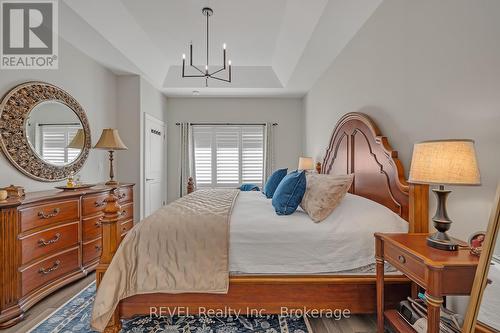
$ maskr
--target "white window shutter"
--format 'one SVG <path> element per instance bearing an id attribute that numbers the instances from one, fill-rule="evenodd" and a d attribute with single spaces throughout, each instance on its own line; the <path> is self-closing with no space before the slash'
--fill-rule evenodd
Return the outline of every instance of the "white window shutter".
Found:
<path id="1" fill-rule="evenodd" d="M 253 183 L 262 186 L 263 178 L 264 154 L 264 126 L 258 125 L 246 125 L 242 126 L 228 125 L 216 125 L 212 126 L 204 125 L 193 125 L 194 151 L 194 159 L 197 187 L 234 187 L 238 186 L 242 183 Z"/>
<path id="2" fill-rule="evenodd" d="M 194 149 L 194 154 L 195 176 L 196 181 L 198 186 L 212 186 L 212 141 L 213 133 L 212 128 L 208 127 L 193 127 Z"/>
<path id="3" fill-rule="evenodd" d="M 76 149 L 66 148 L 76 134 L 80 127 L 78 126 L 60 124 L 62 125 L 41 125 L 41 155 L 44 160 L 52 164 L 59 165 L 63 165 L 76 159 L 80 153 L 80 149 Z"/>
<path id="4" fill-rule="evenodd" d="M 264 153 L 263 149 L 264 139 L 263 126 L 250 126 L 248 127 L 242 127 L 241 131 L 242 153 L 242 176 L 241 183 L 247 183 L 262 184 L 263 174 Z"/>

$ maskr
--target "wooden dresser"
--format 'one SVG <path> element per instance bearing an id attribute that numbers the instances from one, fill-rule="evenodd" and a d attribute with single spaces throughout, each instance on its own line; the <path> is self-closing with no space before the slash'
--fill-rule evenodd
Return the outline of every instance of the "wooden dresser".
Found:
<path id="1" fill-rule="evenodd" d="M 104 199 L 115 188 L 99 185 L 90 189 L 70 192 L 54 191 L 33 192 L 20 199 L 11 199 L 0 204 L 0 328 L 12 326 L 23 318 L 23 313 L 34 304 L 57 289 L 71 282 L 87 275 L 97 266 L 101 252 L 101 239 L 100 222 L 103 215 L 102 210 L 105 204 Z M 122 238 L 133 226 L 133 184 L 122 184 L 115 189 L 121 208 L 121 228 Z"/>

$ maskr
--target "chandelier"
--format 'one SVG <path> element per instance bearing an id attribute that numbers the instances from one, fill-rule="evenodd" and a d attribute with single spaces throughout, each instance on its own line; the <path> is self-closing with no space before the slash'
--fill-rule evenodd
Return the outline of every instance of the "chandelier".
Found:
<path id="1" fill-rule="evenodd" d="M 206 62 L 204 71 L 199 68 L 195 65 L 193 65 L 193 46 L 191 41 L 190 45 L 189 66 L 193 68 L 201 74 L 186 74 L 185 71 L 186 54 L 182 54 L 182 78 L 205 78 L 205 84 L 208 88 L 208 79 L 213 79 L 226 82 L 231 82 L 231 60 L 226 61 L 226 43 L 223 44 L 223 66 L 220 68 L 212 72 L 209 72 L 209 19 L 213 14 L 213 10 L 207 6 L 202 9 L 202 13 L 206 18 Z M 227 72 L 227 78 L 223 78 L 216 76 L 217 73 Z"/>

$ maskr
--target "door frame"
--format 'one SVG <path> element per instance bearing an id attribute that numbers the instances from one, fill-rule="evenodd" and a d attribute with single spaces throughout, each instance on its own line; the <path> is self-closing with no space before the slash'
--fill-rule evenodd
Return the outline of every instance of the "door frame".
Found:
<path id="1" fill-rule="evenodd" d="M 145 217 L 146 213 L 146 204 L 145 200 L 146 194 L 146 171 L 147 173 L 146 166 L 146 137 L 147 133 L 146 128 L 148 120 L 158 124 L 164 128 L 163 133 L 163 144 L 164 156 L 163 160 L 164 166 L 162 174 L 163 184 L 163 199 L 164 205 L 166 204 L 167 196 L 167 146 L 166 142 L 167 138 L 167 122 L 159 119 L 144 111 L 143 132 L 143 158 L 142 167 L 143 171 L 142 175 L 141 184 L 143 189 L 142 193 L 144 198 L 141 198 L 142 204 L 141 203 L 140 216 L 141 220 Z"/>

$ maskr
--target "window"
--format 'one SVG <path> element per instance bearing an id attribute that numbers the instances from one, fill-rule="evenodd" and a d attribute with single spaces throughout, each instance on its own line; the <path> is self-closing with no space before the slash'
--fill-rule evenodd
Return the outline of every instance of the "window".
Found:
<path id="1" fill-rule="evenodd" d="M 40 154 L 45 161 L 57 165 L 62 165 L 70 163 L 76 159 L 80 153 L 81 149 L 66 148 L 74 137 L 81 126 L 77 125 L 68 125 L 64 124 L 50 125 L 40 125 L 40 132 L 41 144 L 39 147 Z"/>
<path id="2" fill-rule="evenodd" d="M 194 163 L 194 169 L 197 185 L 197 187 L 235 187 L 243 183 L 251 183 L 262 185 L 263 180 L 264 160 L 264 125 L 245 125 L 241 126 L 225 125 L 217 125 L 213 126 L 203 125 L 193 125 Z"/>

